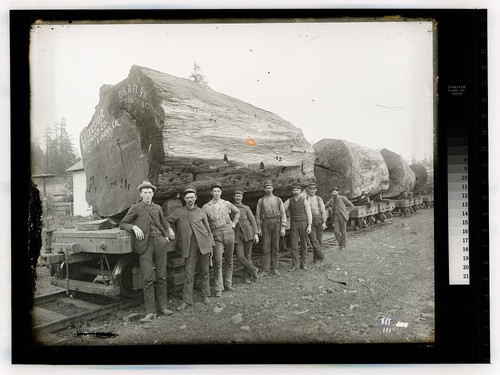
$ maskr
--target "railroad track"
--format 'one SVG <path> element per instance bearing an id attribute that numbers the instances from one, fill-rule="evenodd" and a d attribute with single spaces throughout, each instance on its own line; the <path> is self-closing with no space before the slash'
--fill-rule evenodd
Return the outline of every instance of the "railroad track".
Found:
<path id="1" fill-rule="evenodd" d="M 34 298 L 34 304 L 32 313 L 34 324 L 33 330 L 35 335 L 39 337 L 45 335 L 70 327 L 77 321 L 88 321 L 111 313 L 116 311 L 140 304 L 140 299 L 124 299 L 104 297 L 99 298 L 100 303 L 91 302 L 83 298 L 74 298 L 75 292 L 68 296 L 65 290 L 53 293 L 39 296 Z M 62 313 L 53 307 L 64 306 L 69 307 Z"/>
<path id="2" fill-rule="evenodd" d="M 72 291 L 72 295 L 68 296 L 66 291 L 61 291 L 36 297 L 35 296 L 33 310 L 34 332 L 38 337 L 52 333 L 72 326 L 75 322 L 82 321 L 88 321 L 141 303 L 141 298 L 130 299 L 130 298 L 109 297 L 99 296 L 101 300 L 100 304 L 74 297 L 86 294 L 82 293 L 77 294 Z M 370 225 L 355 231 L 351 229 L 348 233 L 349 239 L 355 239 L 369 231 L 373 230 L 392 223 L 395 218 L 390 218 L 385 221 Z M 57 301 L 58 305 L 65 304 L 74 306 L 74 311 L 70 314 L 62 313 L 51 309 L 51 303 Z M 333 230 L 330 229 L 324 232 L 323 241 L 323 245 L 338 245 Z M 287 263 L 291 262 L 291 253 L 290 249 L 281 250 L 279 257 L 280 262 Z M 233 271 L 239 274 L 244 269 L 235 258 Z M 260 265 L 260 260 L 261 254 L 258 252 L 254 252 L 252 257 L 255 265 Z M 312 247 L 308 245 L 308 252 L 312 252 Z M 173 286 L 174 292 L 178 289 Z M 106 303 L 101 302 L 106 299 Z"/>
<path id="3" fill-rule="evenodd" d="M 354 239 L 359 237 L 370 231 L 381 227 L 382 226 L 387 225 L 393 222 L 393 221 L 396 216 L 387 219 L 383 222 L 378 222 L 374 224 L 369 225 L 363 228 L 359 228 L 358 230 L 348 230 L 348 239 Z M 332 229 L 328 229 L 330 230 L 324 231 L 323 244 L 334 245 L 338 245 L 336 238 Z"/>

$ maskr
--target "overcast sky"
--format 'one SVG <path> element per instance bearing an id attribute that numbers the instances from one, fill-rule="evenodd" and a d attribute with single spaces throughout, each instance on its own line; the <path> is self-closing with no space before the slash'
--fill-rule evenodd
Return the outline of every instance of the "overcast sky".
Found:
<path id="1" fill-rule="evenodd" d="M 186 79 L 192 71 L 194 60 L 199 64 L 211 88 L 276 114 L 300 128 L 309 142 L 313 143 L 324 138 L 342 139 L 374 149 L 386 148 L 401 154 L 408 159 L 414 154 L 419 160 L 426 155 L 432 158 L 433 140 L 433 36 L 431 22 L 341 22 L 337 23 L 199 24 L 45 25 L 33 28 L 30 53 L 33 107 L 32 116 L 33 135 L 42 141 L 46 128 L 65 117 L 74 142 L 78 145 L 80 132 L 90 122 L 99 98 L 99 88 L 104 84 L 116 84 L 126 78 L 132 65 L 140 65 Z"/>

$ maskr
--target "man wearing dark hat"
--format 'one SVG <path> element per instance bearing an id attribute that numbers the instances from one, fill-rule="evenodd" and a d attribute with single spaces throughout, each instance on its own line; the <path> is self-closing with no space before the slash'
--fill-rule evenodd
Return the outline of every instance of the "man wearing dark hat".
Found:
<path id="1" fill-rule="evenodd" d="M 272 275 L 280 276 L 278 265 L 279 240 L 280 236 L 284 236 L 287 223 L 286 215 L 283 203 L 281 199 L 273 194 L 273 183 L 270 181 L 265 181 L 263 185 L 265 194 L 257 203 L 256 214 L 256 219 L 258 230 L 258 234 L 262 236 L 263 247 L 262 264 L 262 276 L 267 276 L 270 270 Z"/>
<path id="2" fill-rule="evenodd" d="M 194 278 L 197 264 L 198 263 L 201 282 L 201 287 L 204 298 L 204 302 L 208 304 L 210 300 L 209 270 L 210 258 L 213 250 L 214 242 L 212 233 L 209 224 L 206 212 L 196 205 L 197 192 L 194 187 L 189 186 L 185 188 L 182 194 L 185 201 L 186 205 L 174 211 L 167 219 L 170 223 L 175 224 L 182 252 L 182 255 L 185 259 L 185 268 L 186 278 L 183 287 L 183 303 L 177 307 L 177 311 L 182 311 L 187 307 L 193 305 L 193 294 Z"/>
<path id="3" fill-rule="evenodd" d="M 332 221 L 334 224 L 334 233 L 339 244 L 339 250 L 345 250 L 346 248 L 347 233 L 346 232 L 346 224 L 349 218 L 349 213 L 355 207 L 346 197 L 339 194 L 339 187 L 334 187 L 332 191 L 332 198 L 326 203 L 325 208 L 331 208 Z"/>
<path id="4" fill-rule="evenodd" d="M 140 322 L 147 322 L 157 318 L 156 302 L 158 305 L 160 312 L 167 316 L 173 313 L 167 307 L 167 274 L 166 270 L 167 260 L 167 243 L 175 238 L 174 233 L 166 219 L 160 206 L 152 202 L 156 187 L 148 181 L 143 181 L 137 188 L 141 196 L 142 200 L 132 205 L 120 224 L 120 229 L 135 233 L 132 237 L 132 242 L 134 250 L 139 256 L 141 272 L 143 280 L 144 287 L 143 291 L 146 316 Z M 153 284 L 155 273 L 156 275 L 156 292 Z"/>
<path id="5" fill-rule="evenodd" d="M 209 224 L 213 234 L 215 242 L 214 253 L 214 260 L 215 296 L 220 298 L 223 289 L 230 291 L 236 290 L 232 285 L 234 245 L 235 238 L 234 235 L 234 229 L 239 220 L 240 212 L 232 203 L 221 199 L 222 187 L 218 182 L 211 185 L 212 200 L 207 203 L 203 206 L 208 218 Z M 225 278 L 223 277 L 222 268 L 222 263 L 223 255 L 225 262 Z"/>
<path id="6" fill-rule="evenodd" d="M 249 284 L 251 277 L 258 281 L 258 268 L 253 265 L 251 257 L 252 253 L 253 243 L 258 243 L 259 241 L 258 231 L 255 218 L 250 208 L 242 203 L 244 192 L 242 189 L 237 189 L 234 193 L 233 197 L 235 206 L 239 209 L 240 213 L 239 221 L 235 228 L 235 251 L 237 258 L 244 268 L 244 282 Z"/>
<path id="7" fill-rule="evenodd" d="M 309 238 L 314 250 L 313 257 L 313 262 L 318 263 L 322 262 L 324 259 L 324 252 L 322 246 L 323 232 L 326 227 L 326 222 L 328 215 L 322 198 L 316 195 L 317 187 L 316 183 L 312 182 L 307 186 L 307 200 L 311 209 L 312 217 L 312 222 L 311 233 L 309 234 Z"/>
<path id="8" fill-rule="evenodd" d="M 299 238 L 300 240 L 300 268 L 304 270 L 309 270 L 306 264 L 307 254 L 307 235 L 311 233 L 312 220 L 312 216 L 309 204 L 306 198 L 300 196 L 301 192 L 301 188 L 300 184 L 294 184 L 292 188 L 293 197 L 287 200 L 284 204 L 284 210 L 290 212 L 290 234 L 292 262 L 292 266 L 289 272 L 297 270 L 299 263 Z"/>

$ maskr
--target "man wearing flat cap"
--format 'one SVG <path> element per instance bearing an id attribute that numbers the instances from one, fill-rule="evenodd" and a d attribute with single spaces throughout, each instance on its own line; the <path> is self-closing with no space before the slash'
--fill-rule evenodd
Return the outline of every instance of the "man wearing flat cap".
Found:
<path id="1" fill-rule="evenodd" d="M 258 231 L 255 218 L 250 208 L 242 203 L 244 192 L 241 188 L 234 191 L 233 197 L 235 206 L 239 209 L 240 213 L 239 221 L 235 228 L 235 251 L 238 261 L 244 266 L 244 283 L 249 284 L 252 277 L 255 281 L 259 279 L 258 268 L 253 265 L 251 257 L 254 242 L 258 244 L 259 240 Z"/>
<path id="2" fill-rule="evenodd" d="M 326 222 L 328 215 L 322 198 L 316 195 L 317 187 L 316 183 L 312 182 L 307 187 L 307 200 L 311 209 L 312 217 L 312 222 L 311 233 L 309 234 L 309 238 L 314 250 L 313 255 L 313 263 L 321 263 L 324 259 L 324 252 L 322 246 L 323 232 L 326 228 Z"/>
<path id="3" fill-rule="evenodd" d="M 131 206 L 126 215 L 120 223 L 120 229 L 133 232 L 132 241 L 134 251 L 139 255 L 141 273 L 144 286 L 144 302 L 146 315 L 140 322 L 147 322 L 157 318 L 157 311 L 156 304 L 158 305 L 159 311 L 165 315 L 169 315 L 173 312 L 167 308 L 167 243 L 175 238 L 174 232 L 165 218 L 162 210 L 160 206 L 152 202 L 156 187 L 148 181 L 143 181 L 137 188 L 142 199 L 138 202 Z M 156 292 L 153 282 L 156 273 Z"/>
<path id="4" fill-rule="evenodd" d="M 240 212 L 232 203 L 221 199 L 222 187 L 220 183 L 213 183 L 211 187 L 212 200 L 207 203 L 203 206 L 208 218 L 209 224 L 213 234 L 215 243 L 213 261 L 214 259 L 215 296 L 220 297 L 224 288 L 227 292 L 236 290 L 232 285 L 234 245 L 235 238 L 234 233 L 234 229 L 239 220 Z M 223 278 L 222 265 L 223 257 L 225 261 L 225 274 Z"/>
<path id="5" fill-rule="evenodd" d="M 258 234 L 262 236 L 263 247 L 262 262 L 262 276 L 267 276 L 270 270 L 272 275 L 280 276 L 278 269 L 278 263 L 279 241 L 280 235 L 284 237 L 287 224 L 286 214 L 283 203 L 281 199 L 273 194 L 273 183 L 270 181 L 265 181 L 263 184 L 265 195 L 258 200 L 256 211 L 256 219 L 258 230 Z"/>
<path id="6" fill-rule="evenodd" d="M 346 250 L 347 234 L 346 229 L 350 211 L 354 208 L 354 205 L 350 202 L 348 198 L 339 194 L 340 189 L 338 187 L 334 187 L 332 191 L 332 198 L 326 203 L 325 208 L 331 208 L 332 221 L 334 225 L 334 233 L 338 242 L 339 246 L 339 250 Z"/>
<path id="7" fill-rule="evenodd" d="M 189 306 L 193 305 L 193 294 L 194 278 L 197 264 L 199 268 L 202 292 L 204 303 L 208 304 L 210 300 L 209 270 L 210 258 L 213 250 L 214 242 L 213 235 L 210 228 L 206 212 L 196 205 L 197 191 L 193 186 L 187 186 L 182 193 L 186 205 L 174 211 L 167 219 L 170 223 L 175 224 L 180 245 L 182 251 L 182 255 L 185 259 L 185 270 L 186 278 L 183 287 L 183 303 L 177 307 L 177 311 L 182 311 Z"/>
<path id="8" fill-rule="evenodd" d="M 292 187 L 292 191 L 293 197 L 288 199 L 284 204 L 284 209 L 290 213 L 290 234 L 292 262 L 292 266 L 289 272 L 295 271 L 299 266 L 299 239 L 300 241 L 300 268 L 307 271 L 308 269 L 306 264 L 307 256 L 307 235 L 311 233 L 312 220 L 312 216 L 309 204 L 306 198 L 301 196 L 301 184 L 294 184 Z"/>

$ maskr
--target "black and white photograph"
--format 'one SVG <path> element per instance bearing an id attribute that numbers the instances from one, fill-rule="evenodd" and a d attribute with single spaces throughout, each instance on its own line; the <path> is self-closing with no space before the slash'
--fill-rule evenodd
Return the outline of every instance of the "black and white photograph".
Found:
<path id="1" fill-rule="evenodd" d="M 3 210 L 0 221 L 2 247 L 10 250 L 3 262 L 1 293 L 12 301 L 4 304 L 1 352 L 12 373 L 28 373 L 41 363 L 40 372 L 166 371 L 251 372 L 371 373 L 422 372 L 491 373 L 496 349 L 494 288 L 495 232 L 489 224 L 495 224 L 494 127 L 495 70 L 494 19 L 497 14 L 487 1 L 459 2 L 437 9 L 425 0 L 414 8 L 389 0 L 385 5 L 369 0 L 363 9 L 321 0 L 309 5 L 254 2 L 247 8 L 240 4 L 151 2 L 143 7 L 111 0 L 59 7 L 58 1 L 12 0 L 2 26 L 9 41 L 4 60 L 10 68 L 10 81 L 4 84 L 2 114 L 11 131 L 2 144 L 0 194 Z"/>
<path id="2" fill-rule="evenodd" d="M 31 317 L 37 345 L 53 347 L 195 344 L 435 344 L 435 305 L 434 176 L 436 128 L 436 20 L 390 17 L 328 19 L 143 20 L 50 22 L 41 19 L 31 26 L 29 54 L 30 82 L 30 127 L 32 198 L 40 202 L 42 235 Z"/>

